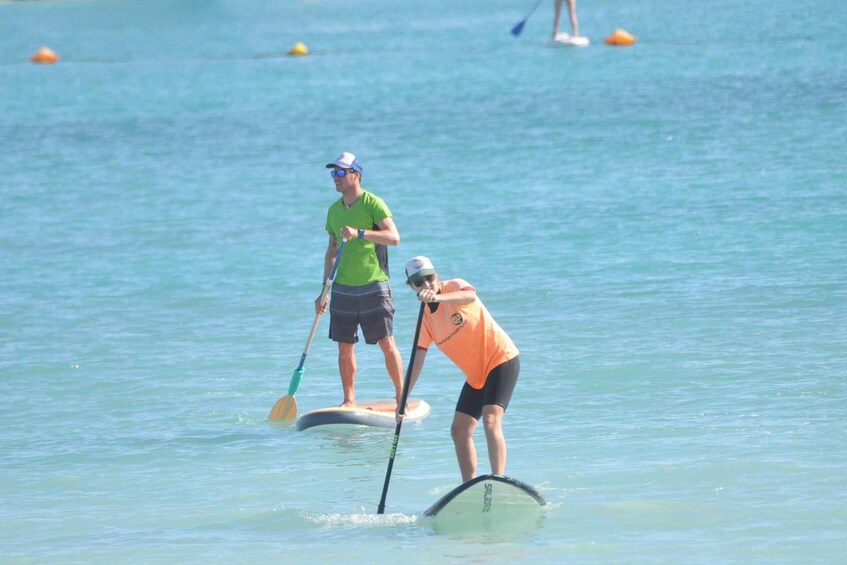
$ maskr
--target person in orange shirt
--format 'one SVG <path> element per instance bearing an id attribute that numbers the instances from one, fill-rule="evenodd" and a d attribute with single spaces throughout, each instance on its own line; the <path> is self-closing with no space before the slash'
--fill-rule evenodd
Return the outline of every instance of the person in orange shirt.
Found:
<path id="1" fill-rule="evenodd" d="M 457 402 L 451 432 L 463 483 L 475 477 L 477 460 L 473 434 L 479 418 L 483 420 L 492 474 L 504 475 L 506 460 L 506 443 L 502 429 L 502 418 L 511 398 L 519 373 L 519 351 L 510 338 L 500 327 L 477 296 L 475 288 L 465 280 L 458 278 L 441 281 L 432 263 L 427 257 L 417 256 L 407 262 L 405 270 L 409 287 L 417 293 L 418 299 L 428 305 L 424 313 L 407 395 L 411 393 L 423 367 L 428 347 L 433 343 L 463 371 L 466 380 Z M 397 419 L 402 417 L 398 406 Z"/>

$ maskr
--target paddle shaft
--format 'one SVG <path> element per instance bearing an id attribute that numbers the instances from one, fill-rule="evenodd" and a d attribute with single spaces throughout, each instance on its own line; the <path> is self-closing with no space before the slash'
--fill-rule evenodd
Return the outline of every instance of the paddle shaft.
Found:
<path id="1" fill-rule="evenodd" d="M 529 18 L 537 9 L 544 0 L 539 0 L 527 14 L 524 19 L 519 22 L 512 28 L 511 33 L 516 36 L 519 36 L 523 29 L 526 23 Z"/>
<path id="2" fill-rule="evenodd" d="M 405 415 L 405 410 L 407 402 L 418 342 L 425 310 L 427 304 L 422 302 L 420 308 L 410 358 L 405 376 L 403 390 L 401 395 L 399 411 L 400 415 Z M 392 471 L 400 434 L 403 419 L 401 418 L 397 423 L 393 440 L 385 479 L 381 497 L 378 507 L 378 514 L 383 514 L 384 512 L 388 488 Z"/>
<path id="3" fill-rule="evenodd" d="M 340 261 L 341 256 L 347 240 L 343 239 L 336 255 L 335 260 L 320 296 L 320 304 L 322 305 L 329 293 L 333 284 Z M 299 364 L 295 371 L 295 375 L 303 369 L 307 355 L 312 343 L 320 321 L 321 313 L 317 313 L 313 324 L 304 350 L 301 356 Z M 290 395 L 294 395 L 299 387 L 299 378 L 292 381 L 289 391 Z"/>
<path id="4" fill-rule="evenodd" d="M 300 359 L 298 366 L 293 373 L 290 382 L 287 395 L 279 399 L 272 408 L 268 416 L 269 420 L 291 420 L 296 418 L 297 408 L 294 396 L 299 388 L 304 372 L 304 367 L 307 355 L 314 338 L 322 313 L 317 312 L 306 345 Z M 319 298 L 319 304 L 323 304 L 333 284 L 343 251 L 347 239 L 343 239 L 339 247 L 334 262 Z"/>

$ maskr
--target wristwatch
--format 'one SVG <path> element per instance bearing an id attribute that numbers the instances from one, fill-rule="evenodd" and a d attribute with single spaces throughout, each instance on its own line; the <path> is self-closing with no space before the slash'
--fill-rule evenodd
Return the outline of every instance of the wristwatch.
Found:
<path id="1" fill-rule="evenodd" d="M 358 230 L 358 238 L 360 239 L 364 239 L 365 237 L 365 229 L 361 228 L 359 229 Z"/>

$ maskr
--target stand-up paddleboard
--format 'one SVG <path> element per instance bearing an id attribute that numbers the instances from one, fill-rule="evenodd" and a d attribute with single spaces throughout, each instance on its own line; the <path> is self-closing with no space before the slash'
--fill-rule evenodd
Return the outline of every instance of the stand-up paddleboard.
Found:
<path id="1" fill-rule="evenodd" d="M 588 47 L 591 41 L 585 36 L 572 36 L 567 33 L 561 32 L 556 35 L 556 37 L 550 41 L 549 45 L 556 47 L 562 47 L 566 46 L 571 47 Z"/>
<path id="2" fill-rule="evenodd" d="M 297 421 L 296 430 L 303 430 L 317 426 L 332 425 L 373 426 L 392 428 L 396 426 L 395 412 L 397 403 L 393 400 L 381 400 L 372 402 L 361 403 L 354 407 L 334 407 L 321 409 L 309 412 L 301 416 Z M 430 412 L 430 405 L 422 400 L 410 399 L 407 403 L 407 409 L 404 419 L 407 423 L 424 419 Z"/>
<path id="3" fill-rule="evenodd" d="M 448 493 L 424 512 L 424 516 L 434 518 L 434 528 L 447 533 L 457 533 L 477 531 L 508 531 L 516 533 L 528 527 L 534 527 L 541 518 L 546 500 L 534 487 L 515 479 L 501 475 L 489 475 L 479 476 L 466 482 Z"/>

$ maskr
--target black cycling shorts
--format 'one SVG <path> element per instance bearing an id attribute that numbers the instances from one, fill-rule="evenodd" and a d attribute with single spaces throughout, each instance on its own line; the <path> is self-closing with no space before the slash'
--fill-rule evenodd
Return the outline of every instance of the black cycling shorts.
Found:
<path id="1" fill-rule="evenodd" d="M 492 369 L 482 389 L 475 389 L 465 382 L 456 406 L 456 411 L 466 414 L 477 420 L 482 416 L 483 406 L 493 404 L 500 405 L 504 410 L 508 407 L 520 370 L 519 355 L 503 363 Z"/>

